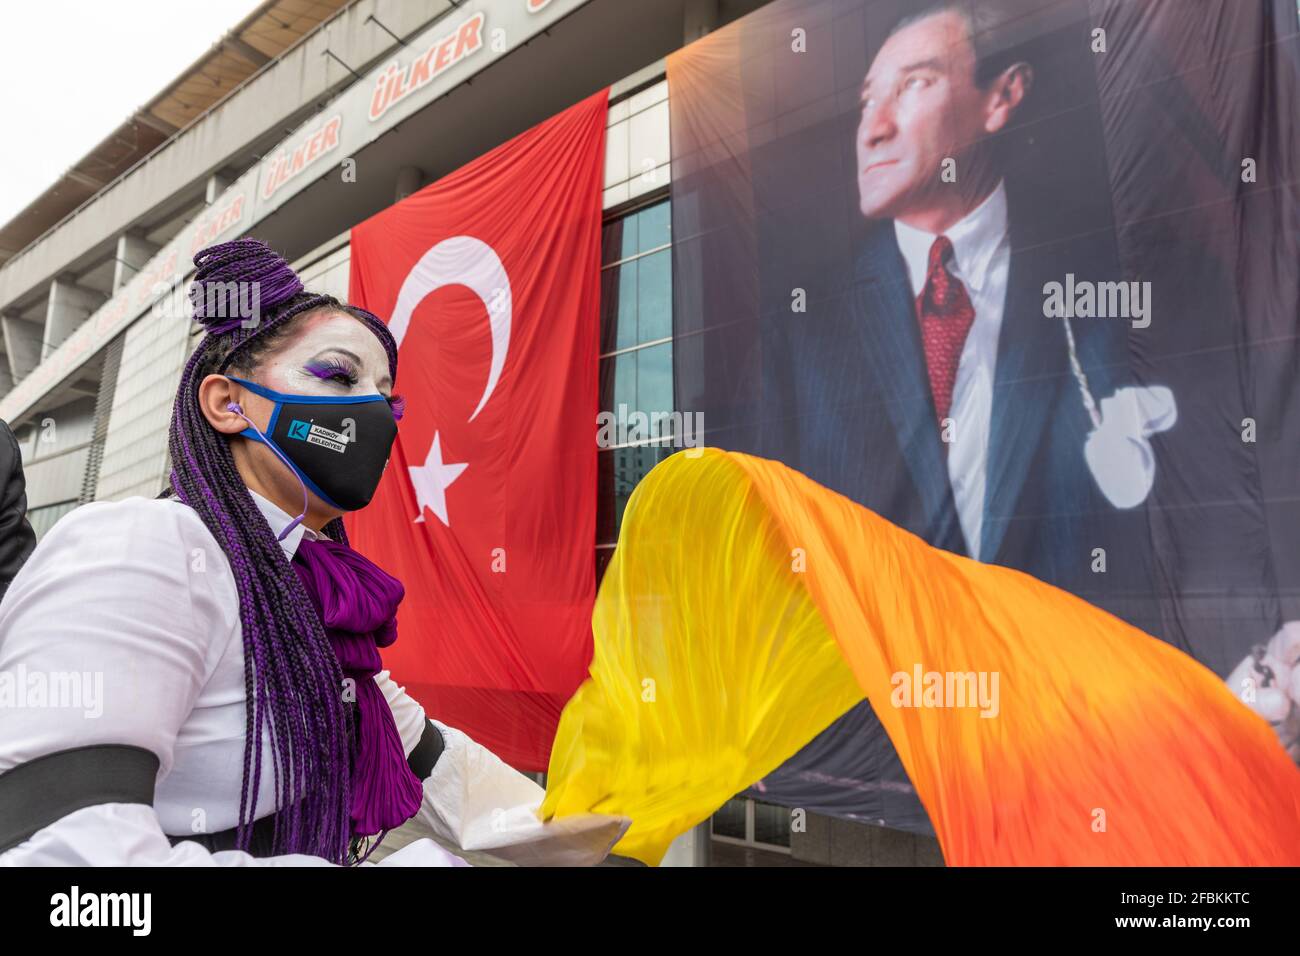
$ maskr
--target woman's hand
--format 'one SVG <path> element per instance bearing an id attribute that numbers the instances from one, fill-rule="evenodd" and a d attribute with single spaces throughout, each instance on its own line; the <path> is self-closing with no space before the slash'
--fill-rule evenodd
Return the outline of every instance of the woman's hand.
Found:
<path id="1" fill-rule="evenodd" d="M 424 785 L 424 798 L 418 817 L 441 839 L 465 851 L 480 851 L 521 865 L 544 866 L 580 866 L 601 863 L 631 823 L 624 818 L 589 813 L 542 822 L 536 814 L 546 793 L 534 781 L 510 767 L 463 732 L 434 721 L 444 739 L 444 749 Z"/>

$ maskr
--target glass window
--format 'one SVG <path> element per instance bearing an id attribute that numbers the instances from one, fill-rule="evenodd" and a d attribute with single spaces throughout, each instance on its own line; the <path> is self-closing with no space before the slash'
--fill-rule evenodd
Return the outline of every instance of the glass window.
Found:
<path id="1" fill-rule="evenodd" d="M 602 243 L 602 265 L 608 265 L 665 247 L 670 244 L 670 203 L 665 199 L 644 207 L 605 224 Z"/>
<path id="2" fill-rule="evenodd" d="M 663 201 L 607 224 L 602 245 L 602 354 L 668 338 L 672 333 L 671 310 L 672 293 L 670 236 L 668 226 L 669 202 Z"/>
<path id="3" fill-rule="evenodd" d="M 791 830 L 791 812 L 789 808 L 753 801 L 753 841 L 757 843 L 789 847 Z"/>
<path id="4" fill-rule="evenodd" d="M 634 261 L 631 268 L 616 266 L 602 271 L 601 348 L 603 354 L 635 345 L 634 335 L 636 327 L 636 270 Z"/>
<path id="5" fill-rule="evenodd" d="M 640 251 L 647 251 L 668 245 L 671 241 L 670 228 L 670 204 L 666 201 L 643 209 L 639 214 L 638 223 Z"/>
<path id="6" fill-rule="evenodd" d="M 604 433 L 598 458 L 597 574 L 599 578 L 611 558 L 624 511 L 632 491 L 650 469 L 674 450 L 672 353 L 672 297 L 670 205 L 665 198 L 605 224 L 602 239 L 600 409 L 613 414 L 613 427 Z"/>
<path id="7" fill-rule="evenodd" d="M 639 342 L 654 342 L 672 335 L 672 311 L 671 250 L 666 248 L 644 256 L 636 261 L 637 273 L 637 329 Z"/>
<path id="8" fill-rule="evenodd" d="M 630 354 L 636 357 L 636 372 L 635 409 L 653 417 L 668 416 L 673 410 L 672 346 L 669 342 L 637 350 Z M 658 434 L 665 434 L 664 429 L 658 428 Z M 667 435 L 673 434 L 669 428 Z"/>
<path id="9" fill-rule="evenodd" d="M 722 806 L 712 817 L 712 833 L 714 837 L 758 847 L 790 849 L 791 809 L 769 804 L 743 797 L 735 797 Z"/>
<path id="10" fill-rule="evenodd" d="M 635 255 L 637 242 L 637 221 L 634 214 L 609 222 L 603 227 L 602 248 L 602 265 L 613 263 Z"/>
<path id="11" fill-rule="evenodd" d="M 747 835 L 747 801 L 742 798 L 731 798 L 712 817 L 712 832 L 714 836 L 727 837 L 738 840 L 745 840 Z"/>

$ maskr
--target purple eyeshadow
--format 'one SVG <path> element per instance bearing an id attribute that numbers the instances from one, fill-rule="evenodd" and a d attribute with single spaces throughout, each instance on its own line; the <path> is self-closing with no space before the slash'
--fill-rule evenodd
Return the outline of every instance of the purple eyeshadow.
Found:
<path id="1" fill-rule="evenodd" d="M 304 366 L 305 370 L 323 380 L 337 380 L 342 381 L 349 385 L 355 385 L 357 380 L 355 371 L 351 366 L 333 358 L 309 360 Z"/>
<path id="2" fill-rule="evenodd" d="M 323 380 L 337 380 L 353 387 L 358 381 L 355 369 L 350 365 L 333 358 L 309 360 L 303 367 L 306 371 Z M 387 399 L 396 421 L 400 421 L 406 410 L 406 399 L 400 395 L 392 395 Z"/>

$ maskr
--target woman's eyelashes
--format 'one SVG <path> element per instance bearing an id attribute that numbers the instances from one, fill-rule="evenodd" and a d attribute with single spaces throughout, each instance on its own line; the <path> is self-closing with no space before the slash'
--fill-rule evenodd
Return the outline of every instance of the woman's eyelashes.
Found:
<path id="1" fill-rule="evenodd" d="M 354 388 L 360 379 L 354 367 L 340 360 L 332 358 L 310 360 L 304 367 L 307 372 L 325 381 L 335 381 L 349 388 Z M 406 399 L 397 393 L 386 397 L 395 419 L 400 421 L 406 410 Z"/>
<path id="2" fill-rule="evenodd" d="M 325 381 L 336 381 L 350 388 L 355 387 L 358 382 L 358 377 L 354 367 L 336 358 L 326 358 L 324 359 L 314 359 L 307 362 L 304 367 L 307 372 Z"/>

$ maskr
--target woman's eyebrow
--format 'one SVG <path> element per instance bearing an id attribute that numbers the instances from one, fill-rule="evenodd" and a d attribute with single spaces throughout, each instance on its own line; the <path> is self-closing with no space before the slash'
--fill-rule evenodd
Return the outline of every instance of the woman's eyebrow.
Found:
<path id="1" fill-rule="evenodd" d="M 339 347 L 328 347 L 315 354 L 314 358 L 319 358 L 329 352 L 335 352 L 346 356 L 359 366 L 363 365 L 361 358 L 354 353 L 346 349 Z"/>

